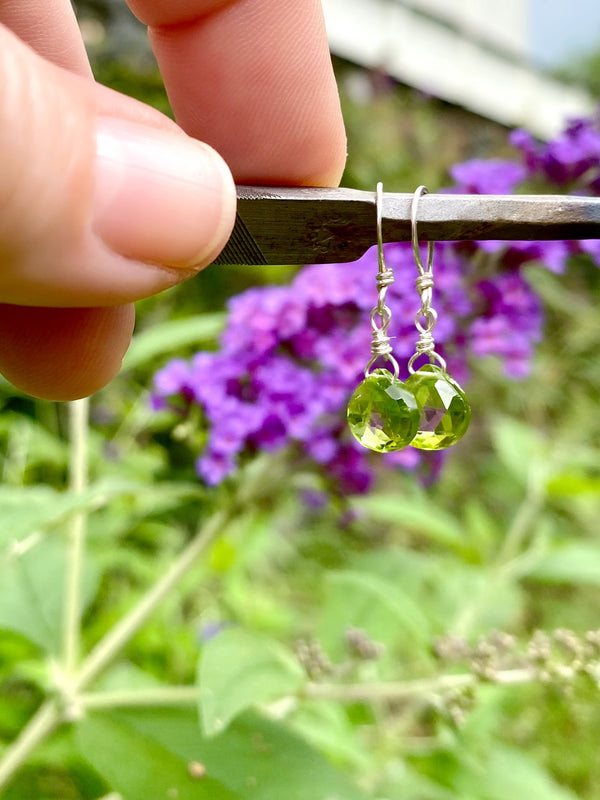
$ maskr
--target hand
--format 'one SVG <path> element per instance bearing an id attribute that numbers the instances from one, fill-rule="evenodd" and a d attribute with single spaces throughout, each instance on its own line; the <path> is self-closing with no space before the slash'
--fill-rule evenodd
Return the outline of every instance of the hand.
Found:
<path id="1" fill-rule="evenodd" d="M 2 0 L 0 10 L 0 371 L 19 388 L 41 398 L 65 400 L 92 394 L 116 375 L 133 331 L 133 302 L 187 279 L 213 260 L 229 237 L 235 214 L 234 180 L 239 183 L 337 185 L 345 159 L 345 138 L 318 0 L 130 0 L 131 9 L 147 26 L 178 125 L 147 106 L 94 83 L 69 0 Z"/>

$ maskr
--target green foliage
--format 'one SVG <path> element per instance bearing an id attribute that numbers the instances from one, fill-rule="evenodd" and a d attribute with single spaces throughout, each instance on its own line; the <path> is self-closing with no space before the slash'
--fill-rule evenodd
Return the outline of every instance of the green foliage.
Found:
<path id="1" fill-rule="evenodd" d="M 530 381 L 508 386 L 491 361 L 480 364 L 469 389 L 476 412 L 473 432 L 454 449 L 438 483 L 424 488 L 408 475 L 383 476 L 376 493 L 314 510 L 302 503 L 299 487 L 314 486 L 314 476 L 294 473 L 293 458 L 264 458 L 241 473 L 238 487 L 209 494 L 192 479 L 191 439 L 168 439 L 172 416 L 148 415 L 143 377 L 166 353 L 162 342 L 183 347 L 216 331 L 215 320 L 142 325 L 131 368 L 91 403 L 90 485 L 75 492 L 64 486 L 68 454 L 63 413 L 32 418 L 30 406 L 6 394 L 1 456 L 6 482 L 0 493 L 3 520 L 0 597 L 0 734 L 8 744 L 26 724 L 44 696 L 56 699 L 57 720 L 71 721 L 29 754 L 29 765 L 16 776 L 6 795 L 92 800 L 115 791 L 125 798 L 201 797 L 345 797 L 501 800 L 518 796 L 595 797 L 600 787 L 600 768 L 596 765 L 598 667 L 592 644 L 585 645 L 579 668 L 558 639 L 541 662 L 535 629 L 571 628 L 580 635 L 597 627 L 600 548 L 597 534 L 600 431 L 594 410 L 597 278 L 574 268 L 567 277 L 535 276 L 551 310 L 548 337 Z M 63 671 L 66 565 L 73 520 L 88 515 L 88 548 L 82 577 L 83 661 L 76 669 L 85 674 L 99 641 L 112 652 L 96 676 L 78 692 Z M 111 646 L 113 631 L 136 615 L 220 507 L 229 512 L 154 609 Z M 513 650 L 486 657 L 485 642 L 496 628 L 517 637 Z M 436 641 L 449 635 L 472 648 L 455 661 L 447 661 Z M 527 664 L 517 686 L 504 683 Z M 576 729 L 578 748 L 564 748 Z M 27 431 L 21 447 L 15 442 L 15 431 Z M 56 476 L 42 485 L 38 475 Z M 562 347 L 577 354 L 565 359 Z"/>
<path id="2" fill-rule="evenodd" d="M 199 705 L 204 732 L 209 736 L 222 732 L 239 713 L 247 708 L 297 692 L 303 683 L 303 673 L 298 663 L 284 647 L 271 639 L 237 629 L 229 629 L 218 633 L 204 646 L 198 672 Z"/>
<path id="3" fill-rule="evenodd" d="M 141 304 L 139 328 L 120 377 L 92 400 L 88 435 L 90 477 L 86 488 L 69 488 L 68 410 L 28 399 L 0 384 L 0 790 L 7 799 L 66 800 L 200 798 L 258 800 L 401 800 L 494 800 L 594 798 L 600 796 L 598 662 L 594 635 L 600 614 L 600 511 L 599 322 L 600 276 L 586 264 L 575 262 L 564 277 L 533 269 L 530 275 L 548 310 L 547 331 L 530 380 L 509 384 L 491 359 L 476 365 L 468 390 L 474 411 L 471 431 L 449 455 L 439 481 L 425 487 L 404 473 L 382 475 L 376 493 L 362 498 L 334 498 L 321 510 L 305 504 L 302 491 L 322 488 L 314 475 L 297 471 L 293 454 L 259 460 L 240 474 L 238 484 L 211 493 L 197 483 L 192 462 L 203 442 L 202 421 L 181 427 L 175 414 L 149 412 L 148 391 L 152 374 L 166 359 L 212 343 L 220 328 L 223 300 L 240 288 L 267 279 L 264 271 L 209 270 L 185 288 Z M 382 178 L 397 190 L 440 184 L 449 164 L 467 155 L 489 155 L 499 130 L 361 72 L 368 96 L 356 94 L 356 69 L 340 63 L 340 78 L 352 156 L 344 182 L 367 188 Z M 77 609 L 82 621 L 75 664 L 67 664 L 65 645 L 68 576 L 73 576 L 73 531 L 85 516 L 87 537 Z M 127 67 L 98 65 L 115 85 L 153 102 L 156 74 L 133 80 Z M 39 743 L 21 752 L 20 770 L 8 781 L 5 758 L 31 719 L 38 720 Z M 489 650 L 494 628 L 507 631 L 516 643 Z M 447 659 L 439 640 L 448 640 L 467 649 Z M 563 631 L 558 639 L 535 634 L 538 629 Z"/>
<path id="4" fill-rule="evenodd" d="M 60 649 L 62 612 L 65 601 L 64 592 L 67 553 L 63 542 L 52 540 L 40 540 L 30 544 L 21 552 L 17 552 L 5 557 L 0 565 L 0 629 L 12 631 L 19 633 L 51 655 L 57 655 Z M 84 609 L 89 605 L 98 588 L 98 571 L 95 564 L 88 560 L 85 567 L 82 583 Z"/>
<path id="5" fill-rule="evenodd" d="M 153 361 L 158 357 L 171 354 L 193 345 L 198 346 L 214 339 L 221 329 L 224 319 L 222 314 L 205 314 L 183 319 L 166 320 L 154 327 L 145 329 L 135 338 L 124 359 L 123 366 L 124 370 L 140 368 Z"/>
<path id="6" fill-rule="evenodd" d="M 195 714 L 185 711 L 152 711 L 141 713 L 123 712 L 90 717 L 78 727 L 78 741 L 87 759 L 126 797 L 156 800 L 173 797 L 195 800 L 206 798 L 217 800 L 275 800 L 284 796 L 294 800 L 310 800 L 343 797 L 347 800 L 365 800 L 365 796 L 344 775 L 333 768 L 313 749 L 283 727 L 254 715 L 245 715 L 220 736 L 207 739 L 201 738 Z"/>
<path id="7" fill-rule="evenodd" d="M 174 796 L 183 800 L 233 800 L 236 796 L 221 783 L 207 775 L 196 781 L 190 773 L 186 760 L 172 749 L 151 735 L 143 734 L 133 726 L 119 720 L 118 716 L 95 715 L 88 718 L 78 727 L 78 742 L 84 756 L 110 781 L 110 785 L 125 796 L 157 800 Z M 124 753 L 128 754 L 128 758 L 123 758 Z M 197 736 L 197 726 L 193 732 Z"/>

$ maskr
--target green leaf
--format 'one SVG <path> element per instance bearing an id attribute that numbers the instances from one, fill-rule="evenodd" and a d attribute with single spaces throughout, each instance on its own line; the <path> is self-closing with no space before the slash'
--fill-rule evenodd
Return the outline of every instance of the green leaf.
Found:
<path id="1" fill-rule="evenodd" d="M 485 797 L 491 800 L 532 800 L 532 798 L 543 798 L 543 800 L 576 800 L 576 795 L 571 791 L 558 785 L 544 768 L 538 764 L 528 755 L 515 749 L 496 744 L 491 751 L 485 767 L 486 779 L 486 788 Z"/>
<path id="2" fill-rule="evenodd" d="M 488 633 L 495 629 L 511 628 L 523 613 L 525 597 L 519 583 L 496 573 L 465 565 L 454 567 L 449 561 L 445 567 L 445 574 L 440 570 L 439 579 L 431 606 L 431 613 L 437 616 L 438 630 L 444 631 L 450 628 L 454 634 L 470 638 Z"/>
<path id="3" fill-rule="evenodd" d="M 356 571 L 341 571 L 327 574 L 322 614 L 319 626 L 319 637 L 333 658 L 338 659 L 345 655 L 344 632 L 349 627 L 356 627 L 366 631 L 373 640 L 387 644 L 390 651 L 386 654 L 392 659 L 394 646 L 403 641 L 425 650 L 430 641 L 430 626 L 427 618 L 417 603 L 408 596 L 396 582 L 378 575 Z"/>
<path id="4" fill-rule="evenodd" d="M 146 484 L 128 480 L 116 479 L 105 479 L 76 494 L 69 491 L 60 491 L 44 486 L 8 487 L 0 485 L 0 545 L 18 541 L 33 533 L 37 533 L 63 523 L 66 518 L 76 511 L 89 511 L 101 508 L 118 496 L 130 496 L 135 499 L 139 512 L 146 514 L 171 507 L 175 501 L 185 496 L 198 495 L 199 487 L 195 484 L 171 483 Z"/>
<path id="5" fill-rule="evenodd" d="M 501 418 L 494 423 L 491 433 L 497 455 L 508 472 L 521 484 L 526 484 L 533 462 L 539 462 L 546 457 L 544 444 L 539 435 L 528 425 L 518 420 L 507 418 Z"/>
<path id="6" fill-rule="evenodd" d="M 573 542 L 558 548 L 552 553 L 541 559 L 527 574 L 528 578 L 551 584 L 582 584 L 600 586 L 600 545 L 592 542 Z"/>
<path id="7" fill-rule="evenodd" d="M 355 769 L 369 770 L 371 755 L 365 748 L 359 727 L 353 724 L 344 706 L 340 703 L 332 701 L 318 701 L 314 700 L 309 703 L 302 703 L 294 712 L 290 723 L 295 731 L 322 753 L 326 754 L 338 764 L 348 765 Z"/>
<path id="8" fill-rule="evenodd" d="M 51 539 L 40 539 L 23 553 L 3 557 L 0 561 L 0 628 L 13 631 L 21 634 L 50 653 L 59 653 L 62 635 L 61 629 L 64 604 L 64 578 L 67 554 L 66 549 L 62 542 Z M 87 559 L 85 564 L 82 584 L 84 609 L 91 602 L 97 590 L 99 578 L 95 565 Z"/>
<path id="9" fill-rule="evenodd" d="M 457 793 L 452 790 L 441 785 L 425 775 L 420 774 L 414 770 L 408 767 L 404 767 L 399 778 L 393 781 L 392 786 L 386 789 L 385 797 L 392 797 L 423 800 L 457 800 Z M 469 795 L 469 800 L 472 800 L 473 795 Z M 464 800 L 464 796 L 460 799 Z"/>
<path id="10" fill-rule="evenodd" d="M 343 773 L 335 769 L 324 757 L 281 724 L 272 722 L 252 713 L 246 713 L 234 721 L 224 733 L 207 739 L 202 736 L 195 713 L 186 709 L 166 709 L 162 708 L 113 712 L 91 716 L 80 723 L 78 735 L 84 755 L 109 782 L 114 790 L 122 793 L 127 800 L 168 800 L 168 795 L 149 792 L 134 781 L 143 779 L 146 765 L 145 748 L 153 745 L 152 756 L 159 765 L 164 750 L 168 754 L 165 760 L 166 768 L 173 769 L 172 757 L 179 759 L 181 764 L 200 763 L 206 768 L 206 778 L 197 782 L 198 792 L 205 780 L 211 779 L 220 792 L 224 786 L 232 795 L 215 794 L 179 795 L 178 800 L 189 797 L 219 800 L 222 796 L 251 800 L 367 800 L 366 795 Z M 112 747 L 113 726 L 118 731 L 119 745 Z M 92 738 L 88 732 L 90 723 L 99 733 Z M 181 773 L 176 773 L 175 778 L 182 779 Z"/>
<path id="11" fill-rule="evenodd" d="M 16 468 L 21 473 L 16 475 L 21 482 L 23 466 L 31 467 L 43 463 L 51 463 L 54 467 L 63 465 L 68 460 L 68 446 L 67 442 L 51 432 L 36 420 L 17 412 L 3 410 L 0 416 L 0 436 L 6 439 L 7 445 L 6 459 L 3 468 L 4 476 L 11 473 L 13 459 L 17 461 Z M 13 451 L 18 450 L 16 459 Z"/>
<path id="12" fill-rule="evenodd" d="M 394 525 L 399 529 L 407 530 L 450 548 L 462 554 L 469 552 L 470 548 L 466 539 L 464 527 L 457 519 L 432 503 L 430 497 L 415 493 L 408 496 L 395 496 L 391 494 L 370 495 L 362 497 L 353 502 L 353 506 L 360 512 L 366 513 L 375 522 Z"/>
<path id="13" fill-rule="evenodd" d="M 87 716 L 78 726 L 76 736 L 81 752 L 94 768 L 105 778 L 112 788 L 128 800 L 166 800 L 173 798 L 179 800 L 241 800 L 241 796 L 230 791 L 220 782 L 209 775 L 195 779 L 191 773 L 192 762 L 198 759 L 187 759 L 175 753 L 152 736 L 144 735 L 125 722 L 121 721 L 114 715 L 99 715 Z"/>
<path id="14" fill-rule="evenodd" d="M 98 692 L 121 691 L 125 690 L 134 692 L 138 690 L 151 689 L 165 686 L 155 676 L 148 672 L 141 669 L 135 665 L 128 662 L 119 662 L 112 667 L 105 673 L 101 677 L 96 683 Z"/>
<path id="15" fill-rule="evenodd" d="M 581 471 L 571 471 L 562 473 L 555 476 L 548 484 L 547 488 L 548 494 L 552 497 L 577 497 L 583 495 L 589 495 L 593 498 L 596 499 L 600 493 L 600 479 L 592 475 L 587 474 Z"/>
<path id="16" fill-rule="evenodd" d="M 123 370 L 136 369 L 159 356 L 178 351 L 185 347 L 214 339 L 219 333 L 223 326 L 225 315 L 220 313 L 198 315 L 193 317 L 166 321 L 155 327 L 149 328 L 134 336 L 132 343 L 123 361 Z"/>
<path id="17" fill-rule="evenodd" d="M 0 518 L 2 522 L 0 529 L 0 544 L 17 540 L 58 523 L 74 511 L 90 506 L 90 492 L 76 495 L 69 492 L 59 492 L 49 487 L 41 486 L 22 487 L 0 486 Z"/>
<path id="18" fill-rule="evenodd" d="M 198 670 L 198 683 L 200 690 L 200 707 L 205 733 L 210 736 L 224 730 L 232 719 L 242 711 L 254 705 L 268 702 L 297 691 L 303 683 L 304 674 L 296 659 L 281 645 L 274 640 L 236 628 L 223 631 L 207 642 L 203 648 Z"/>

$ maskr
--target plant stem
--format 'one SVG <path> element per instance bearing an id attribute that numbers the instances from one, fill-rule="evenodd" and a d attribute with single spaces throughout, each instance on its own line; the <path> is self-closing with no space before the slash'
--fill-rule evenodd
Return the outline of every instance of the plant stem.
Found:
<path id="1" fill-rule="evenodd" d="M 95 647 L 84 661 L 76 677 L 74 689 L 78 692 L 85 690 L 140 629 L 164 598 L 181 580 L 204 551 L 222 531 L 230 520 L 231 512 L 221 511 L 213 515 L 204 525 L 163 576 L 148 591 L 134 608 L 113 627 Z"/>
<path id="2" fill-rule="evenodd" d="M 5 787 L 33 751 L 62 721 L 56 702 L 48 699 L 38 710 L 23 729 L 20 735 L 6 750 L 0 762 L 0 791 Z"/>
<path id="3" fill-rule="evenodd" d="M 528 475 L 525 498 L 518 508 L 505 537 L 497 558 L 497 563 L 501 567 L 519 555 L 522 549 L 524 540 L 532 525 L 536 520 L 544 503 L 546 471 L 543 464 L 538 461 L 534 460 L 530 467 Z"/>
<path id="4" fill-rule="evenodd" d="M 485 596 L 498 586 L 507 580 L 515 561 L 523 555 L 524 543 L 539 515 L 544 501 L 545 470 L 540 462 L 534 460 L 529 469 L 525 495 L 514 516 L 488 574 L 485 586 L 473 594 L 451 627 L 451 631 L 454 635 L 466 638 L 480 612 Z"/>
<path id="5" fill-rule="evenodd" d="M 419 679 L 401 682 L 362 684 L 342 684 L 308 683 L 303 692 L 304 697 L 312 699 L 324 699 L 342 702 L 389 702 L 421 698 L 453 690 L 477 685 L 481 681 L 474 673 L 458 673 L 460 674 L 443 675 L 428 679 Z M 496 673 L 493 683 L 505 685 L 527 683 L 535 679 L 534 671 L 527 668 L 500 671 Z"/>
<path id="6" fill-rule="evenodd" d="M 81 588 L 87 524 L 87 511 L 79 511 L 72 514 L 65 588 L 65 601 L 63 623 L 63 652 L 64 672 L 67 677 L 74 675 L 80 655 L 81 625 Z M 72 493 L 77 494 L 84 491 L 88 482 L 88 422 L 89 398 L 69 402 L 70 458 L 70 473 L 69 488 Z"/>
<path id="7" fill-rule="evenodd" d="M 200 696 L 199 689 L 195 686 L 166 686 L 153 688 L 134 690 L 118 690 L 85 694 L 79 695 L 79 702 L 84 709 L 99 709 L 127 707 L 170 706 L 191 705 L 196 704 Z"/>
<path id="8" fill-rule="evenodd" d="M 129 614 L 107 633 L 81 664 L 75 674 L 66 676 L 64 691 L 78 707 L 95 708 L 122 705 L 146 705 L 191 703 L 197 701 L 198 691 L 195 687 L 171 687 L 134 691 L 107 692 L 105 697 L 100 693 L 85 695 L 77 694 L 89 685 L 131 639 L 165 597 L 179 582 L 213 540 L 220 534 L 231 518 L 232 511 L 221 511 L 209 519 L 179 556 L 168 571 L 142 598 Z M 34 749 L 52 733 L 67 718 L 55 700 L 48 700 L 39 708 L 18 737 L 6 750 L 0 762 L 0 790 L 4 788 Z M 75 642 L 80 641 L 78 624 Z M 76 595 L 72 586 L 73 596 L 79 597 L 79 586 Z"/>

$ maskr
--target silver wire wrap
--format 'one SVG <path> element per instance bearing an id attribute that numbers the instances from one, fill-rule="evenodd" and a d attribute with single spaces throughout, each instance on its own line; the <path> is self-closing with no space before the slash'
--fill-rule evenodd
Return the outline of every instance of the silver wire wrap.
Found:
<path id="1" fill-rule="evenodd" d="M 415 352 L 408 364 L 408 370 L 412 375 L 415 371 L 413 365 L 418 357 L 425 354 L 429 357 L 431 364 L 435 359 L 443 370 L 446 371 L 446 362 L 435 350 L 433 331 L 437 321 L 437 313 L 432 305 L 432 300 L 434 284 L 432 268 L 433 264 L 434 242 L 427 241 L 427 263 L 424 267 L 419 247 L 417 214 L 419 200 L 421 196 L 428 193 L 428 189 L 422 185 L 417 188 L 414 194 L 411 206 L 411 238 L 413 253 L 419 274 L 415 282 L 416 287 L 420 296 L 421 306 L 415 317 L 415 325 L 419 335 L 415 348 Z"/>
<path id="2" fill-rule="evenodd" d="M 382 218 L 383 192 L 383 184 L 379 182 L 376 188 L 376 210 L 378 271 L 376 275 L 376 282 L 378 293 L 377 305 L 372 310 L 370 316 L 371 329 L 372 333 L 371 350 L 372 356 L 365 369 L 365 378 L 371 374 L 371 368 L 380 357 L 385 357 L 392 365 L 394 377 L 398 378 L 399 370 L 398 363 L 392 354 L 388 330 L 391 319 L 391 312 L 385 301 L 388 287 L 394 282 L 393 271 L 386 266 L 383 250 Z M 380 320 L 380 325 L 377 324 L 377 316 Z"/>

